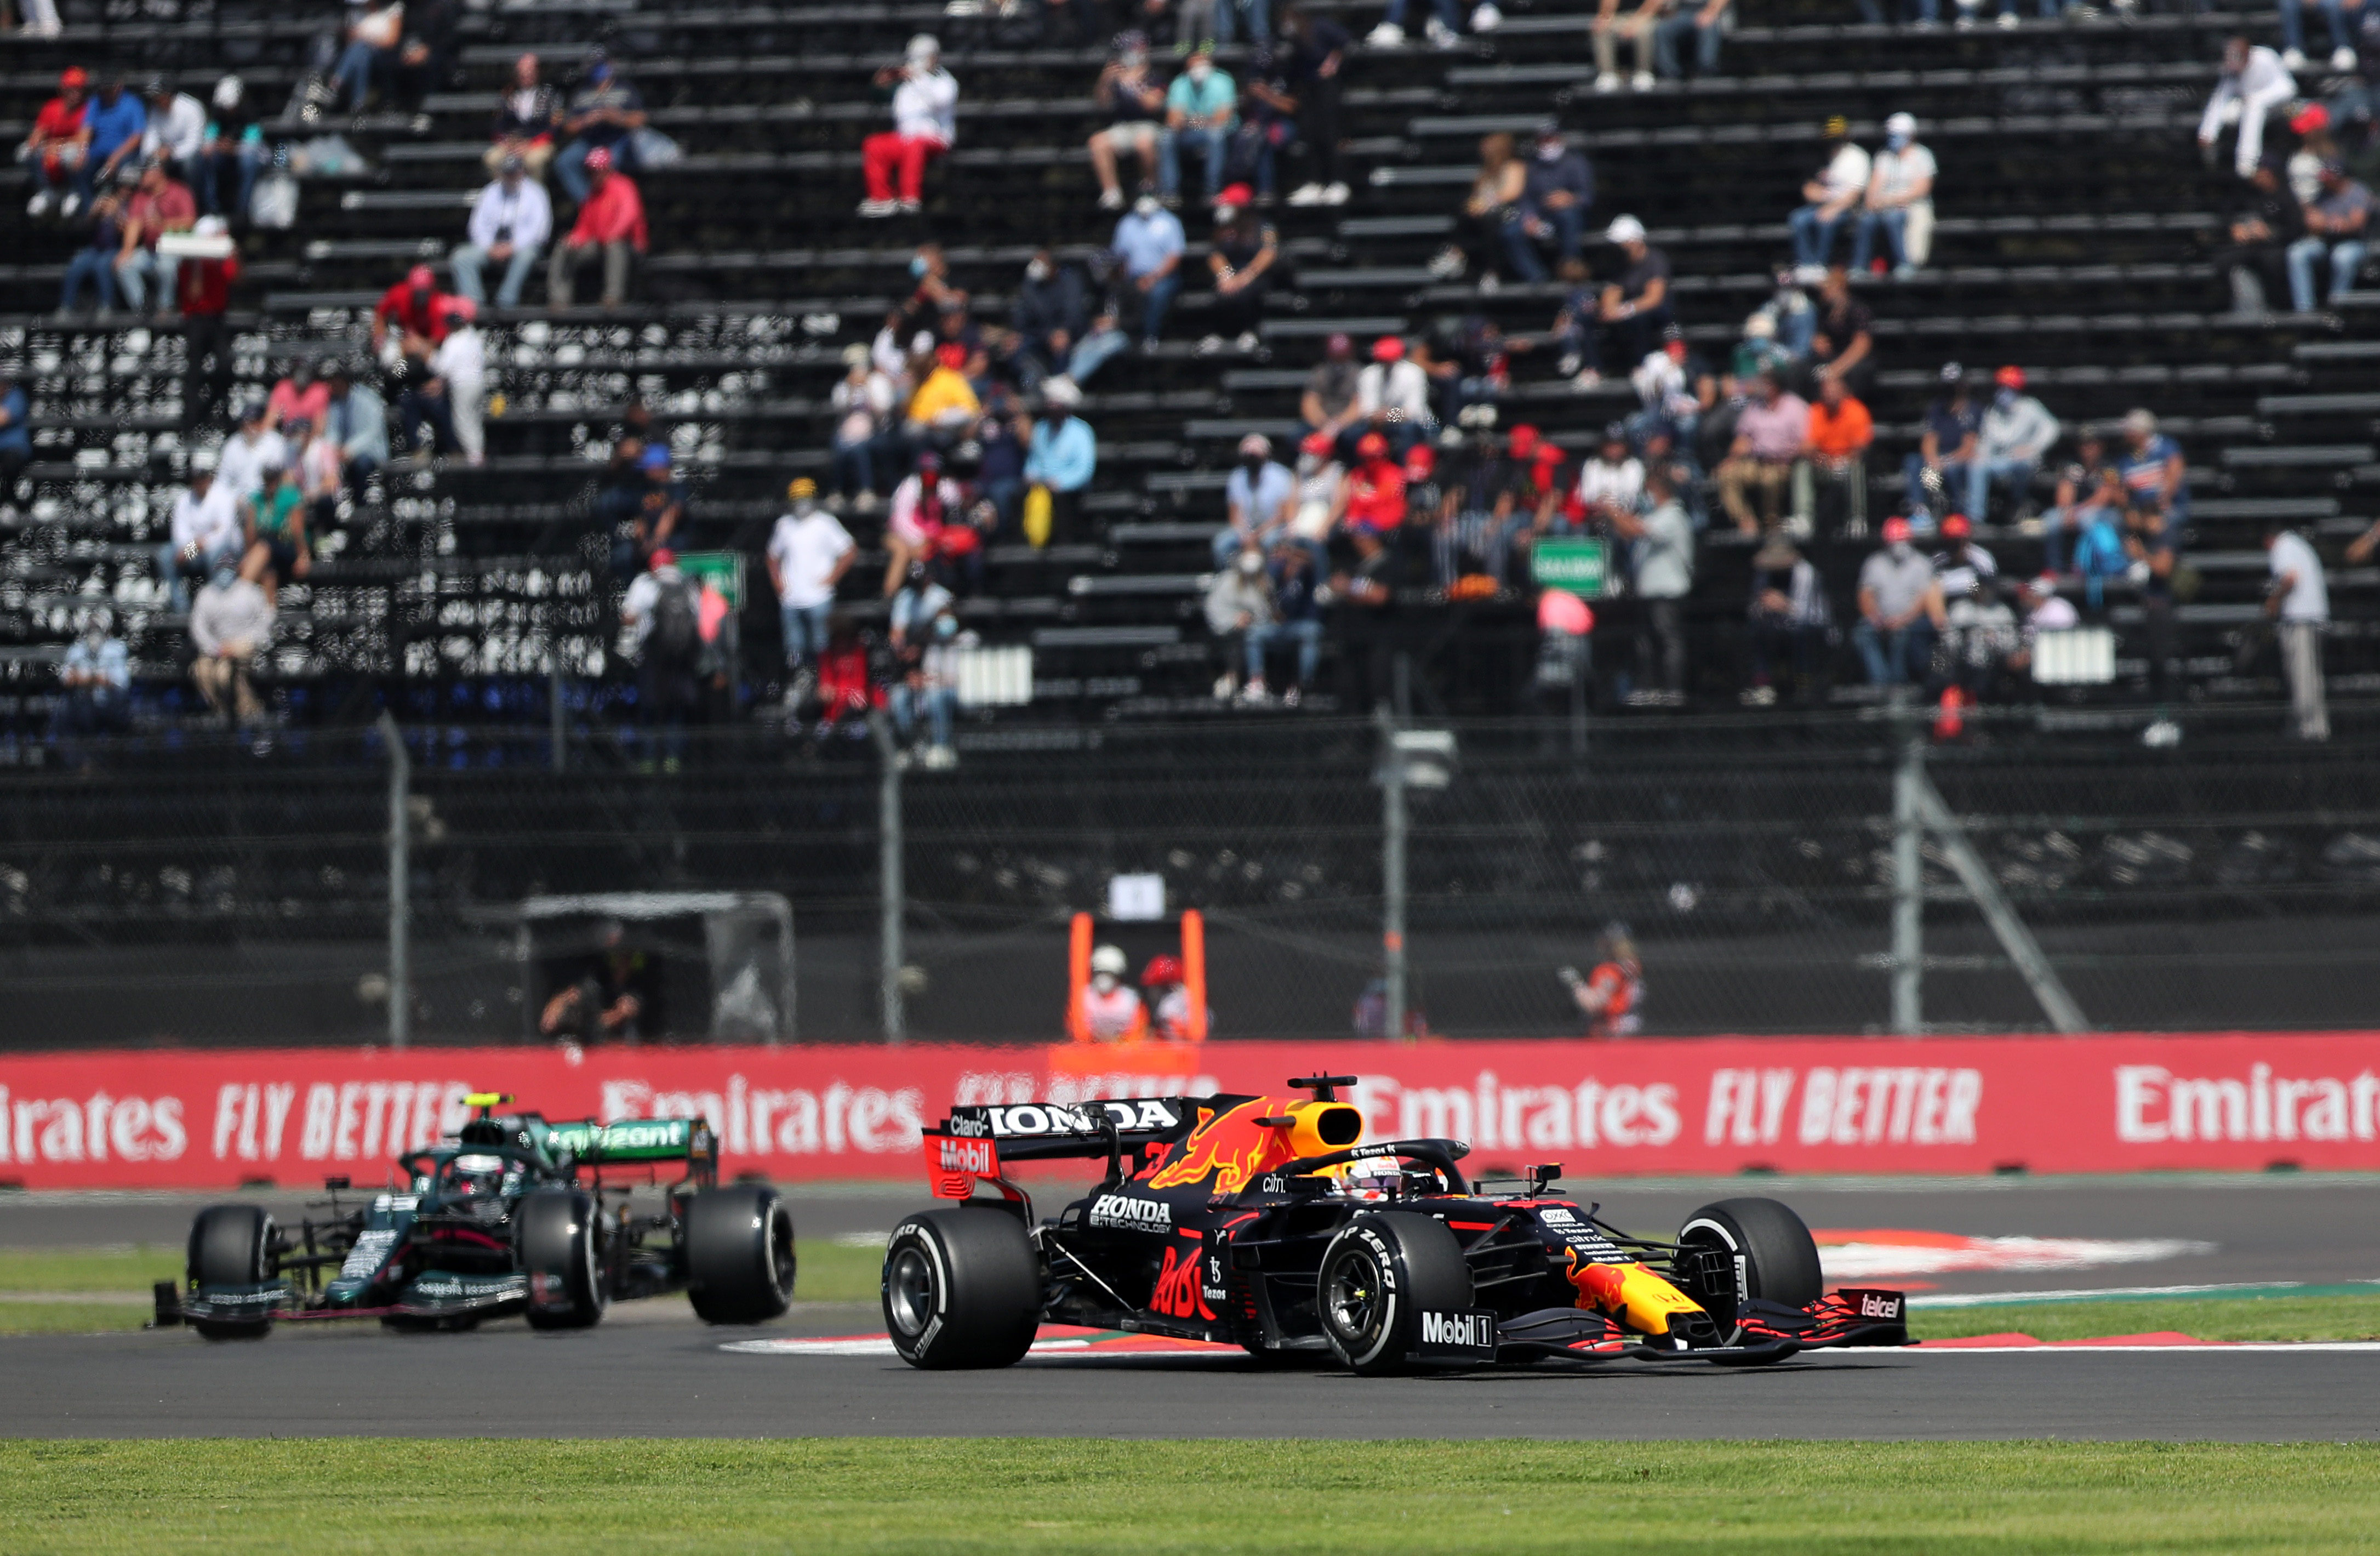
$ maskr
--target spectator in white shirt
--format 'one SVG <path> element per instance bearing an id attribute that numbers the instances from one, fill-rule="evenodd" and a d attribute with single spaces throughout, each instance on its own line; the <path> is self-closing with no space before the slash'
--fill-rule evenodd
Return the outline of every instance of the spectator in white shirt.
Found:
<path id="1" fill-rule="evenodd" d="M 1212 540 L 1213 561 L 1218 570 L 1227 567 L 1241 550 L 1251 547 L 1264 552 L 1284 534 L 1294 511 L 1297 482 L 1291 469 L 1274 460 L 1269 438 L 1252 432 L 1242 439 L 1238 450 L 1238 462 L 1227 478 L 1224 488 L 1228 523 Z"/>
<path id="2" fill-rule="evenodd" d="M 2291 698 L 2293 734 L 2303 741 L 2326 741 L 2328 730 L 2321 645 L 2328 616 L 2326 580 L 2321 561 L 2311 544 L 2294 531 L 2277 522 L 2268 524 L 2264 536 L 2272 582 L 2265 602 L 2265 614 L 2276 620 L 2285 675 Z"/>
<path id="3" fill-rule="evenodd" d="M 1409 359 L 1405 341 L 1396 335 L 1383 335 L 1373 344 L 1372 361 L 1357 376 L 1356 405 L 1359 419 L 1387 439 L 1392 456 L 1401 460 L 1405 450 L 1434 429 L 1435 421 L 1430 407 L 1428 377 L 1424 369 Z"/>
<path id="4" fill-rule="evenodd" d="M 846 377 L 832 391 L 831 405 L 837 419 L 832 437 L 833 482 L 838 495 L 853 498 L 861 512 L 872 511 L 880 500 L 876 486 L 876 459 L 882 451 L 880 441 L 893 422 L 895 407 L 901 398 L 896 378 L 878 365 L 865 346 L 855 344 L 845 349 Z"/>
<path id="5" fill-rule="evenodd" d="M 1872 158 L 1872 170 L 1854 244 L 1852 268 L 1856 274 L 1868 271 L 1876 234 L 1883 233 L 1895 275 L 1908 275 L 1918 268 L 1914 254 L 1927 251 L 1927 242 L 1912 243 L 1911 225 L 1916 225 L 1920 239 L 1929 238 L 1933 212 L 1932 195 L 1937 167 L 1931 151 L 1914 140 L 1915 119 L 1906 112 L 1892 115 L 1886 120 L 1886 148 Z"/>
<path id="6" fill-rule="evenodd" d="M 1862 202 L 1871 183 L 1870 155 L 1851 140 L 1849 120 L 1839 115 L 1825 121 L 1825 162 L 1819 171 L 1802 187 L 1805 203 L 1789 216 L 1797 278 L 1808 284 L 1822 279 L 1835 237 L 1846 217 Z"/>
<path id="7" fill-rule="evenodd" d="M 237 563 L 243 550 L 242 530 L 236 504 L 228 490 L 216 480 L 216 457 L 203 450 L 191 456 L 188 486 L 174 497 L 168 542 L 159 548 L 157 558 L 158 576 L 169 582 L 173 609 L 185 612 L 190 604 L 190 580 L 208 578 L 221 563 Z"/>
<path id="8" fill-rule="evenodd" d="M 285 467 L 290 454 L 283 437 L 270 426 L 268 404 L 260 397 L 249 404 L 242 417 L 239 428 L 222 446 L 215 480 L 236 505 L 261 489 L 264 468 Z"/>
<path id="9" fill-rule="evenodd" d="M 874 83 L 880 89 L 891 88 L 894 129 L 868 137 L 863 143 L 863 167 L 868 193 L 857 210 L 863 217 L 882 217 L 921 210 L 923 176 L 929 158 L 947 152 L 954 142 L 957 82 L 941 65 L 938 40 L 921 33 L 909 40 L 903 67 L 878 71 Z"/>
<path id="10" fill-rule="evenodd" d="M 815 686 L 814 661 L 825 651 L 836 587 L 858 557 L 855 542 L 834 516 L 818 504 L 816 480 L 805 476 L 791 482 L 787 492 L 793 507 L 777 519 L 766 551 L 766 565 L 780 604 L 785 661 L 788 675 L 785 700 L 788 711 L 798 707 Z"/>
<path id="11" fill-rule="evenodd" d="M 2237 174 L 2245 179 L 2261 161 L 2266 115 L 2297 95 L 2297 84 L 2278 55 L 2266 46 L 2252 45 L 2245 36 L 2235 36 L 2226 41 L 2218 79 L 2209 99 L 2197 131 L 2197 141 L 2210 158 L 2224 123 L 2236 118 L 2238 128 L 2233 162 Z"/>
<path id="12" fill-rule="evenodd" d="M 152 159 L 162 158 L 167 163 L 169 174 L 177 182 L 189 185 L 196 171 L 196 159 L 206 136 L 207 115 L 205 108 L 194 96 L 173 91 L 165 76 L 153 74 L 145 84 L 144 96 L 149 106 L 147 128 L 143 135 L 142 154 Z"/>
<path id="13" fill-rule="evenodd" d="M 192 606 L 188 627 L 195 655 L 189 674 L 211 710 L 219 715 L 235 715 L 242 726 L 261 721 L 263 711 L 251 683 L 251 663 L 270 644 L 275 611 L 261 586 L 240 576 L 228 562 L 218 565 Z"/>
<path id="14" fill-rule="evenodd" d="M 2025 377 L 2022 369 L 2010 364 L 1995 373 L 1995 393 L 1981 419 L 1975 457 L 1968 469 L 1967 516 L 1978 524 L 1987 523 L 1991 491 L 1995 483 L 2013 490 L 2019 509 L 2026 505 L 2034 475 L 2060 434 L 2060 423 L 2037 398 L 2024 394 Z"/>
<path id="15" fill-rule="evenodd" d="M 1573 503 L 1586 523 L 1609 528 L 1620 514 L 1634 514 L 1640 506 L 1645 486 L 1645 465 L 1630 452 L 1625 425 L 1616 421 L 1607 425 L 1597 455 L 1580 465 Z"/>
<path id="16" fill-rule="evenodd" d="M 1641 517 L 1633 512 L 1615 513 L 1611 524 L 1616 536 L 1631 545 L 1633 591 L 1641 604 L 1638 644 L 1649 678 L 1658 677 L 1666 706 L 1682 705 L 1685 689 L 1686 656 L 1682 603 L 1691 589 L 1694 549 L 1691 522 L 1678 495 L 1682 481 L 1672 467 L 1657 467 L 1645 474 L 1645 496 L 1649 505 Z"/>
<path id="17" fill-rule="evenodd" d="M 485 188 L 475 201 L 468 228 L 468 242 L 455 249 L 449 257 L 457 295 L 481 306 L 487 303 L 481 274 L 490 263 L 503 268 L 495 303 L 504 309 L 517 308 L 527 281 L 552 234 L 551 201 L 542 186 L 526 177 L 526 164 L 518 154 L 509 154 L 503 160 L 499 177 Z"/>
<path id="18" fill-rule="evenodd" d="M 429 361 L 432 373 L 445 383 L 448 405 L 455 436 L 468 464 L 477 467 L 484 463 L 484 434 L 481 412 L 485 381 L 485 340 L 470 311 L 458 308 L 446 338 L 436 346 Z"/>

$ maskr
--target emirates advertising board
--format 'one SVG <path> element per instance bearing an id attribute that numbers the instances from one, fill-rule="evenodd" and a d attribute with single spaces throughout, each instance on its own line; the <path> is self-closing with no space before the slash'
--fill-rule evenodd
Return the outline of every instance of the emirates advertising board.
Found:
<path id="1" fill-rule="evenodd" d="M 30 1189 L 220 1189 L 261 1183 L 305 1188 L 332 1174 L 377 1183 L 395 1157 L 459 1127 L 468 1091 L 496 1088 L 550 1119 L 705 1116 L 722 1139 L 723 1173 L 759 1173 L 779 1181 L 906 1179 L 917 1174 L 919 1130 L 952 1106 L 1227 1092 L 1288 1095 L 1287 1078 L 1320 1071 L 1354 1075 L 1371 1139 L 1440 1136 L 1471 1141 L 1475 1172 L 1558 1161 L 1571 1174 L 1947 1173 L 2303 1169 L 2380 1170 L 2380 1033 L 2156 1036 L 1388 1043 L 1219 1041 L 1197 1047 L 783 1046 L 575 1050 L 488 1049 L 80 1052 L 0 1057 L 0 1183 Z"/>

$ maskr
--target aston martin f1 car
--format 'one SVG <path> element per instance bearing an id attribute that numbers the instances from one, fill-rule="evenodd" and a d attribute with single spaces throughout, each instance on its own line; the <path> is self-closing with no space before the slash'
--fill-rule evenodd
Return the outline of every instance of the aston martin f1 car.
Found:
<path id="1" fill-rule="evenodd" d="M 517 1312 L 542 1330 L 593 1326 L 611 1302 L 686 1290 L 698 1315 L 711 1323 L 758 1323 L 784 1313 L 794 1294 L 795 1260 L 792 1215 L 775 1189 L 760 1185 L 719 1185 L 717 1141 L 703 1118 L 550 1123 L 535 1112 L 496 1114 L 510 1095 L 480 1092 L 466 1099 L 478 1112 L 454 1137 L 399 1157 L 388 1189 L 354 1195 L 348 1178 L 329 1178 L 323 1216 L 285 1230 L 259 1206 L 221 1204 L 200 1211 L 190 1231 L 185 1282 L 156 1285 L 157 1323 L 186 1323 L 212 1340 L 262 1336 L 276 1319 L 375 1317 L 396 1328 L 458 1329 Z M 661 1209 L 641 1213 L 633 1194 L 639 1182 L 661 1189 Z M 683 1168 L 674 1182 L 662 1182 L 668 1167 Z"/>
<path id="2" fill-rule="evenodd" d="M 897 1353 L 925 1368 L 1001 1367 L 1021 1359 L 1043 1321 L 1236 1343 L 1261 1357 L 1322 1352 L 1360 1375 L 1564 1358 L 1681 1360 L 1742 1366 L 1776 1363 L 1812 1347 L 1906 1344 L 1903 1294 L 1854 1288 L 1825 1294 L 1815 1240 L 1792 1210 L 1767 1198 L 1728 1198 L 1697 1210 L 1670 1242 L 1629 1235 L 1556 1186 L 1560 1164 L 1533 1166 L 1511 1182 L 1469 1184 L 1459 1166 L 1469 1146 L 1446 1137 L 1366 1142 L 1362 1112 L 1338 1095 L 1354 1077 L 1318 1076 L 1289 1081 L 1293 1094 L 957 1107 L 923 1141 L 933 1192 L 958 1204 L 906 1217 L 888 1241 L 882 1308 Z M 1104 1179 L 1054 1219 L 1036 1220 L 1026 1193 L 1004 1175 L 1009 1163 L 1066 1158 L 1105 1159 Z"/>

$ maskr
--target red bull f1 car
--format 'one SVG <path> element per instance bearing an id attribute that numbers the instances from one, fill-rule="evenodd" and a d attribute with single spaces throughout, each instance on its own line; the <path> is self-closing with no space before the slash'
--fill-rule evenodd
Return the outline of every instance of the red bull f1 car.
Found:
<path id="1" fill-rule="evenodd" d="M 458 1329 L 520 1312 L 534 1328 L 585 1328 L 599 1322 L 609 1302 L 686 1291 L 698 1316 L 713 1323 L 757 1323 L 783 1315 L 791 1301 L 796 1270 L 792 1216 L 776 1189 L 761 1185 L 719 1185 L 717 1141 L 702 1118 L 552 1123 L 533 1112 L 497 1115 L 510 1095 L 478 1092 L 466 1100 L 480 1111 L 452 1137 L 398 1158 L 389 1188 L 342 1201 L 347 1179 L 330 1179 L 327 1215 L 286 1230 L 260 1206 L 221 1205 L 200 1211 L 190 1233 L 185 1282 L 157 1283 L 156 1321 L 188 1324 L 211 1340 L 261 1337 L 277 1319 L 376 1317 L 395 1328 Z M 633 1197 L 638 1183 L 661 1187 L 662 1208 L 640 1214 Z"/>
<path id="2" fill-rule="evenodd" d="M 960 1203 L 906 1217 L 889 1239 L 882 1282 L 883 1313 L 898 1354 L 925 1368 L 996 1368 L 1019 1361 L 1043 1321 L 1234 1343 L 1263 1358 L 1317 1352 L 1362 1375 L 1563 1358 L 1683 1360 L 1742 1366 L 1774 1363 L 1815 1347 L 1906 1344 L 1904 1296 L 1897 1291 L 1824 1290 L 1815 1243 L 1796 1213 L 1774 1199 L 1733 1197 L 1697 1210 L 1670 1242 L 1630 1236 L 1557 1188 L 1558 1163 L 1531 1167 L 1516 1181 L 1469 1183 L 1459 1167 L 1468 1145 L 1441 1137 L 1366 1142 L 1361 1112 L 1338 1095 L 1354 1077 L 1318 1076 L 1290 1081 L 1291 1094 L 958 1107 L 923 1140 L 934 1194 Z M 1036 1220 L 1026 1193 L 1003 1175 L 1009 1163 L 1067 1158 L 1104 1159 L 1104 1179 L 1054 1219 Z"/>

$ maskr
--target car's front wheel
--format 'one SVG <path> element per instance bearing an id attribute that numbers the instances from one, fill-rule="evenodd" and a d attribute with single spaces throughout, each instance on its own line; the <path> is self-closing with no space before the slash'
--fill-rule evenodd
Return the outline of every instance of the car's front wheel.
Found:
<path id="1" fill-rule="evenodd" d="M 272 1216 L 259 1206 L 220 1205 L 202 1210 L 194 1222 L 188 1246 L 186 1270 L 188 1282 L 195 1288 L 238 1288 L 250 1291 L 270 1283 L 278 1272 L 272 1247 L 274 1227 Z M 192 1319 L 189 1325 L 204 1339 L 225 1340 L 261 1338 L 271 1331 L 270 1314 L 252 1319 Z"/>
<path id="2" fill-rule="evenodd" d="M 1692 1292 L 1725 1335 L 1736 1331 L 1738 1308 L 1744 1300 L 1758 1299 L 1803 1308 L 1823 1295 L 1824 1278 L 1816 1246 L 1805 1224 L 1791 1208 L 1774 1199 L 1746 1197 L 1714 1202 L 1696 1210 L 1685 1222 L 1677 1238 L 1682 1247 L 1714 1251 L 1726 1273 L 1706 1289 Z"/>
<path id="3" fill-rule="evenodd" d="M 528 1278 L 529 1295 L 527 1318 L 533 1329 L 552 1330 L 592 1327 L 601 1319 L 609 1296 L 600 1256 L 600 1210 L 593 1197 L 581 1191 L 556 1187 L 524 1196 L 515 1214 L 517 1263 Z"/>
<path id="4" fill-rule="evenodd" d="M 1332 1239 L 1318 1269 L 1318 1301 L 1324 1333 L 1339 1360 L 1361 1376 L 1376 1376 L 1405 1371 L 1420 1343 L 1421 1312 L 1465 1310 L 1473 1305 L 1472 1281 L 1460 1243 L 1441 1221 L 1409 1212 L 1372 1212 L 1356 1217 Z"/>
<path id="5" fill-rule="evenodd" d="M 1000 1368 L 1013 1365 L 1026 1354 L 1038 1331 L 1042 1295 L 1038 1258 L 1022 1223 L 1003 1211 L 987 1209 L 949 1209 L 918 1213 L 903 1220 L 889 1239 L 882 1280 L 882 1309 L 896 1352 L 912 1366 L 929 1369 Z"/>

